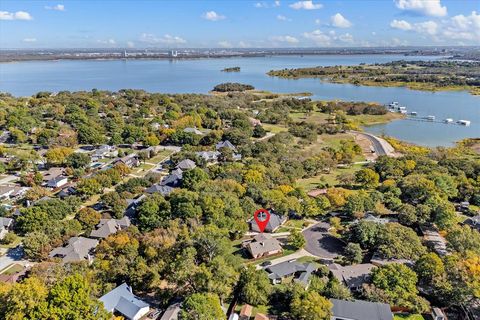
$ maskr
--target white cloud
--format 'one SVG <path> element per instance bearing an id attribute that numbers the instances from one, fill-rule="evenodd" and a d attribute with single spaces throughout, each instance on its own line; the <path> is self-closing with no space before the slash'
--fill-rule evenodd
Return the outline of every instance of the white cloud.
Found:
<path id="1" fill-rule="evenodd" d="M 414 26 L 414 30 L 418 32 L 418 33 L 431 35 L 432 36 L 437 34 L 438 25 L 436 22 L 432 21 L 425 21 L 427 22 L 415 23 Z"/>
<path id="2" fill-rule="evenodd" d="M 25 38 L 24 37 L 23 42 L 30 43 L 35 42 L 38 40 L 35 38 Z"/>
<path id="3" fill-rule="evenodd" d="M 320 9 L 324 6 L 322 4 L 318 3 L 313 3 L 313 1 L 299 1 L 290 5 L 291 8 L 297 10 L 302 10 L 300 9 L 307 10 L 313 10 Z"/>
<path id="4" fill-rule="evenodd" d="M 232 48 L 233 46 L 230 42 L 226 41 L 222 41 L 218 42 L 218 45 L 223 48 Z"/>
<path id="5" fill-rule="evenodd" d="M 156 35 L 147 33 L 143 33 L 140 37 L 139 41 L 150 44 L 163 44 L 172 45 L 181 44 L 185 44 L 187 41 L 182 38 L 178 36 L 174 36 L 167 34 L 161 37 L 157 37 Z"/>
<path id="6" fill-rule="evenodd" d="M 296 44 L 300 41 L 298 39 L 294 37 L 289 35 L 284 35 L 286 36 L 274 36 L 270 38 L 271 41 L 285 43 L 292 44 Z"/>
<path id="7" fill-rule="evenodd" d="M 394 19 L 390 24 L 390 28 L 391 27 L 395 29 L 398 29 L 406 31 L 412 29 L 412 25 L 408 22 L 404 20 L 398 20 Z"/>
<path id="8" fill-rule="evenodd" d="M 127 41 L 126 44 L 128 48 L 134 48 L 135 46 L 134 42 L 130 41 Z"/>
<path id="9" fill-rule="evenodd" d="M 349 43 L 353 43 L 354 41 L 354 39 L 352 35 L 348 33 L 346 33 L 344 34 L 339 36 L 338 39 L 342 42 Z"/>
<path id="10" fill-rule="evenodd" d="M 446 6 L 442 6 L 440 0 L 395 0 L 395 4 L 399 9 L 424 15 L 431 16 L 442 17 L 447 15 L 447 10 Z"/>
<path id="11" fill-rule="evenodd" d="M 238 47 L 241 48 L 247 48 L 252 46 L 248 43 L 243 41 L 241 41 L 238 43 Z"/>
<path id="12" fill-rule="evenodd" d="M 62 4 L 58 4 L 54 6 L 45 6 L 45 9 L 50 10 L 61 11 L 65 11 L 65 6 Z"/>
<path id="13" fill-rule="evenodd" d="M 292 20 L 286 17 L 287 16 L 281 15 L 280 14 L 276 16 L 277 20 L 284 21 L 290 21 Z"/>
<path id="14" fill-rule="evenodd" d="M 28 12 L 22 11 L 12 12 L 4 11 L 0 11 L 0 20 L 32 20 L 33 18 Z"/>
<path id="15" fill-rule="evenodd" d="M 98 43 L 109 45 L 115 45 L 116 43 L 117 42 L 113 39 L 108 39 L 106 40 L 97 40 L 97 44 Z"/>
<path id="16" fill-rule="evenodd" d="M 267 8 L 268 6 L 268 4 L 264 2 L 258 2 L 254 4 L 254 7 L 259 8 Z"/>
<path id="17" fill-rule="evenodd" d="M 281 5 L 280 1 L 275 1 L 274 4 L 275 7 L 279 7 Z"/>
<path id="18" fill-rule="evenodd" d="M 480 41 L 480 14 L 473 10 L 469 16 L 459 15 L 453 17 L 447 22 L 445 27 L 442 28 L 444 36 L 449 39 L 463 40 L 467 40 Z"/>
<path id="19" fill-rule="evenodd" d="M 320 25 L 321 24 L 321 20 L 319 19 L 315 19 L 315 24 Z"/>
<path id="20" fill-rule="evenodd" d="M 352 23 L 344 17 L 339 13 L 335 14 L 336 15 L 331 16 L 331 22 L 332 26 L 339 28 L 348 28 L 352 26 Z"/>
<path id="21" fill-rule="evenodd" d="M 219 14 L 214 11 L 208 11 L 202 15 L 203 18 L 210 21 L 215 21 L 222 20 L 226 18 L 224 15 Z"/>
<path id="22" fill-rule="evenodd" d="M 318 29 L 311 32 L 307 32 L 303 33 L 303 37 L 314 42 L 317 45 L 321 45 L 326 46 L 330 45 L 331 41 L 331 39 L 329 35 L 324 34 L 321 30 Z"/>

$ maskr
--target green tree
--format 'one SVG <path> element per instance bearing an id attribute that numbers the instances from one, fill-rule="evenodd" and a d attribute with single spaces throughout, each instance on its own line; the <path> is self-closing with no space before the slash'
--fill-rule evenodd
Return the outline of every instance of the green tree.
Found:
<path id="1" fill-rule="evenodd" d="M 462 254 L 465 254 L 470 251 L 480 255 L 480 233 L 467 225 L 461 226 L 456 226 L 450 230 L 447 234 L 446 238 L 448 242 L 448 247 Z"/>
<path id="2" fill-rule="evenodd" d="M 239 286 L 240 289 L 239 294 L 241 301 L 254 305 L 266 305 L 273 288 L 265 272 L 259 272 L 251 265 L 244 269 L 243 269 L 240 275 Z"/>
<path id="3" fill-rule="evenodd" d="M 383 292 L 385 300 L 384 302 L 397 306 L 411 308 L 416 312 L 423 312 L 428 310 L 428 303 L 422 298 L 418 296 L 418 291 L 416 286 L 418 279 L 416 273 L 408 267 L 402 264 L 392 263 L 380 267 L 373 270 L 372 275 L 372 283 L 375 287 Z"/>
<path id="4" fill-rule="evenodd" d="M 76 169 L 81 168 L 85 168 L 89 166 L 90 162 L 90 158 L 88 154 L 82 153 L 73 153 L 66 157 L 66 165 Z"/>
<path id="5" fill-rule="evenodd" d="M 378 173 L 377 173 L 373 170 L 369 168 L 358 170 L 355 175 L 356 181 L 356 182 L 360 184 L 366 188 L 373 188 L 377 186 L 380 178 Z"/>
<path id="6" fill-rule="evenodd" d="M 293 229 L 288 237 L 288 244 L 293 247 L 294 250 L 297 250 L 302 248 L 306 243 L 306 241 L 302 233 L 299 231 L 295 229 Z"/>
<path id="7" fill-rule="evenodd" d="M 183 173 L 182 178 L 182 186 L 185 188 L 192 190 L 197 190 L 198 187 L 200 183 L 209 179 L 208 175 L 205 171 L 200 168 L 196 167 Z"/>
<path id="8" fill-rule="evenodd" d="M 102 187 L 100 183 L 94 178 L 86 178 L 81 180 L 80 180 L 78 184 L 77 185 L 77 192 L 82 195 L 87 196 L 91 196 L 99 193 L 102 191 Z"/>
<path id="9" fill-rule="evenodd" d="M 350 242 L 346 246 L 344 251 L 345 261 L 349 263 L 350 264 L 357 264 L 361 262 L 363 258 L 363 252 L 359 244 Z"/>
<path id="10" fill-rule="evenodd" d="M 331 316 L 331 309 L 333 305 L 329 300 L 315 292 L 309 291 L 304 291 L 298 290 L 294 295 L 290 305 L 292 314 L 296 319 L 307 320 L 329 320 Z"/>
<path id="11" fill-rule="evenodd" d="M 51 241 L 50 237 L 41 231 L 36 232 L 28 233 L 23 240 L 23 246 L 26 257 L 30 259 L 38 261 L 46 258 L 51 249 L 50 243 Z"/>
<path id="12" fill-rule="evenodd" d="M 419 277 L 419 280 L 423 283 L 430 283 L 435 280 L 440 278 L 445 272 L 445 267 L 443 262 L 439 256 L 435 253 L 431 252 L 423 255 L 416 261 L 415 266 L 415 270 Z"/>
<path id="13" fill-rule="evenodd" d="M 182 319 L 191 320 L 207 320 L 222 319 L 226 317 L 221 308 L 219 297 L 217 295 L 210 293 L 194 293 L 187 298 L 184 302 L 182 306 L 181 315 Z"/>
<path id="14" fill-rule="evenodd" d="M 170 207 L 170 203 L 164 199 L 164 197 L 159 194 L 153 194 L 152 196 L 148 197 L 142 202 L 137 211 L 138 212 L 139 228 L 147 231 L 152 230 L 162 225 L 165 221 L 169 219 L 171 214 Z"/>
<path id="15" fill-rule="evenodd" d="M 78 212 L 76 216 L 77 220 L 81 223 L 83 227 L 87 229 L 87 231 L 91 231 L 100 221 L 101 217 L 101 214 L 92 208 L 86 207 L 78 211 Z"/>

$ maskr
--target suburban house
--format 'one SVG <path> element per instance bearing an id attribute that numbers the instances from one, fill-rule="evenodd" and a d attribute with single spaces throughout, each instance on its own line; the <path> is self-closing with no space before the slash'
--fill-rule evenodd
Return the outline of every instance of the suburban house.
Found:
<path id="1" fill-rule="evenodd" d="M 179 320 L 179 314 L 181 310 L 182 303 L 180 302 L 175 302 L 168 306 L 167 308 L 160 319 L 158 320 Z"/>
<path id="2" fill-rule="evenodd" d="M 51 180 L 64 174 L 64 169 L 59 167 L 52 167 L 47 170 L 48 171 L 42 172 L 43 182 L 46 183 Z"/>
<path id="3" fill-rule="evenodd" d="M 26 191 L 30 189 L 29 187 L 23 187 L 16 185 L 0 185 L 0 200 L 16 199 L 22 196 L 26 193 Z"/>
<path id="4" fill-rule="evenodd" d="M 255 236 L 252 241 L 245 244 L 245 246 L 249 252 L 251 256 L 255 259 L 268 256 L 277 254 L 282 252 L 283 250 L 279 241 L 268 234 L 261 233 Z"/>
<path id="5" fill-rule="evenodd" d="M 264 270 L 268 273 L 268 277 L 272 282 L 274 284 L 280 284 L 286 278 L 293 277 L 293 281 L 307 288 L 309 284 L 312 273 L 317 269 L 313 263 L 299 263 L 295 261 L 286 261 L 273 265 L 269 266 Z"/>
<path id="6" fill-rule="evenodd" d="M 62 198 L 62 199 L 69 196 L 74 195 L 76 193 L 76 189 L 74 187 L 70 186 L 63 188 L 57 195 L 57 197 Z"/>
<path id="7" fill-rule="evenodd" d="M 166 177 L 160 182 L 160 185 L 164 186 L 168 186 L 174 188 L 180 186 L 183 176 L 183 172 L 181 169 L 178 169 L 174 170 Z"/>
<path id="8" fill-rule="evenodd" d="M 476 229 L 480 231 L 480 214 L 477 215 L 469 218 L 464 221 L 464 224 L 466 224 L 475 229 Z"/>
<path id="9" fill-rule="evenodd" d="M 247 304 L 243 305 L 240 311 L 239 316 L 239 320 L 246 320 L 250 319 L 250 318 L 252 314 L 253 308 L 251 305 Z"/>
<path id="10" fill-rule="evenodd" d="M 236 151 L 236 148 L 230 141 L 226 140 L 225 141 L 221 141 L 216 144 L 216 150 L 220 150 L 222 148 L 227 148 L 233 150 L 231 151 Z"/>
<path id="11" fill-rule="evenodd" d="M 197 135 L 203 135 L 203 133 L 195 127 L 191 128 L 193 127 L 188 127 L 183 130 L 183 132 L 196 134 Z"/>
<path id="12" fill-rule="evenodd" d="M 268 232 L 270 233 L 274 232 L 289 219 L 288 218 L 287 216 L 280 216 L 274 213 L 270 210 L 269 209 L 270 214 L 270 218 L 264 230 L 264 232 Z M 257 232 L 261 232 L 256 222 L 253 219 L 249 221 L 251 231 Z"/>
<path id="13" fill-rule="evenodd" d="M 331 320 L 393 320 L 393 315 L 390 308 L 388 304 L 358 300 L 348 301 L 346 300 L 330 299 L 333 305 L 332 309 L 332 313 Z"/>
<path id="14" fill-rule="evenodd" d="M 379 252 L 375 252 L 370 260 L 370 263 L 378 267 L 381 266 L 393 263 L 404 264 L 409 266 L 413 266 L 414 265 L 414 261 L 406 259 L 385 259 Z"/>
<path id="15" fill-rule="evenodd" d="M 115 157 L 118 155 L 118 150 L 113 146 L 105 145 L 103 145 L 99 147 L 91 154 L 91 159 L 93 162 L 97 161 L 101 159 Z"/>
<path id="16" fill-rule="evenodd" d="M 155 184 L 146 189 L 145 192 L 149 194 L 158 193 L 159 193 L 163 196 L 167 196 L 170 195 L 171 192 L 173 192 L 174 188 L 171 187 L 166 185 Z"/>
<path id="17" fill-rule="evenodd" d="M 371 271 L 375 266 L 369 263 L 363 264 L 359 264 L 348 266 L 342 266 L 335 263 L 331 263 L 328 267 L 330 271 L 339 281 L 347 286 L 350 290 L 354 291 L 358 291 L 362 289 L 363 284 L 369 281 Z"/>
<path id="18" fill-rule="evenodd" d="M 99 300 L 103 303 L 104 307 L 107 311 L 117 315 L 120 315 L 129 320 L 137 320 L 149 313 L 150 309 L 149 304 L 141 300 L 133 294 L 132 289 L 125 282 L 100 298 Z"/>
<path id="19" fill-rule="evenodd" d="M 99 224 L 97 225 L 97 229 L 92 231 L 90 234 L 90 237 L 95 238 L 102 239 L 106 238 L 110 235 L 114 234 L 120 230 L 124 229 L 130 226 L 130 219 L 126 216 L 122 217 L 124 218 L 118 219 L 101 219 Z"/>
<path id="20" fill-rule="evenodd" d="M 199 151 L 201 152 L 196 152 L 195 154 L 203 159 L 207 162 L 211 162 L 209 163 L 216 162 L 218 159 L 219 154 L 220 156 L 220 152 L 216 151 Z"/>
<path id="21" fill-rule="evenodd" d="M 83 237 L 73 237 L 68 240 L 68 245 L 64 247 L 59 247 L 54 249 L 50 252 L 49 257 L 54 258 L 61 258 L 63 263 L 74 262 L 78 262 L 85 261 L 92 262 L 93 260 L 91 253 L 96 246 L 97 246 L 100 241 Z"/>
<path id="22" fill-rule="evenodd" d="M 120 163 L 122 163 L 131 168 L 136 167 L 140 165 L 140 162 L 136 153 L 133 153 L 118 159 L 115 162 L 115 164 Z"/>
<path id="23" fill-rule="evenodd" d="M 66 185 L 68 182 L 68 177 L 64 176 L 58 176 L 54 178 L 53 178 L 47 182 L 46 186 L 50 188 L 59 188 Z"/>
<path id="24" fill-rule="evenodd" d="M 424 237 L 425 242 L 427 246 L 431 247 L 437 254 L 441 256 L 445 256 L 448 253 L 447 248 L 447 243 L 446 239 L 439 234 L 438 230 L 432 226 L 433 227 L 422 227 L 420 228 Z"/>
<path id="25" fill-rule="evenodd" d="M 12 218 L 0 217 L 0 227 L 4 227 L 6 230 L 10 230 L 13 226 L 14 220 Z"/>
<path id="26" fill-rule="evenodd" d="M 15 190 L 13 186 L 3 185 L 1 185 L 0 188 L 0 199 L 9 199 L 11 195 L 12 195 Z"/>
<path id="27" fill-rule="evenodd" d="M 187 170 L 195 168 L 196 166 L 195 162 L 189 159 L 184 159 L 177 164 L 176 169 Z"/>

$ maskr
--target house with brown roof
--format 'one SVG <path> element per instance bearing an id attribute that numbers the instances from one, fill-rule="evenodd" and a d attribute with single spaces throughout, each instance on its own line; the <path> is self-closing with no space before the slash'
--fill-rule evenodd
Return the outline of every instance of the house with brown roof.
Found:
<path id="1" fill-rule="evenodd" d="M 252 314 L 253 308 L 251 305 L 247 304 L 243 305 L 240 311 L 239 318 L 241 320 L 246 320 L 250 319 L 250 318 Z"/>
<path id="2" fill-rule="evenodd" d="M 247 243 L 246 247 L 251 256 L 255 259 L 259 258 L 273 255 L 281 253 L 283 250 L 279 241 L 268 234 L 261 233 L 255 236 L 252 241 Z"/>
<path id="3" fill-rule="evenodd" d="M 92 231 L 90 235 L 93 238 L 104 239 L 113 234 L 117 232 L 130 226 L 130 220 L 126 215 L 121 219 L 101 219 L 99 224 L 97 225 L 97 229 Z"/>

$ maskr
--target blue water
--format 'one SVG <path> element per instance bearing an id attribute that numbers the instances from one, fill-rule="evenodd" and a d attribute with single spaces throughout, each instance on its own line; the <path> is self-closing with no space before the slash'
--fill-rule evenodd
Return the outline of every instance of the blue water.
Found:
<path id="1" fill-rule="evenodd" d="M 471 120 L 473 124 L 469 127 L 402 120 L 367 128 L 372 133 L 390 135 L 406 141 L 423 145 L 434 146 L 440 145 L 447 146 L 458 140 L 469 137 L 480 137 L 480 97 L 471 95 L 466 92 L 432 92 L 415 91 L 404 88 L 391 88 L 356 86 L 345 84 L 334 84 L 323 82 L 317 79 L 303 79 L 293 80 L 270 77 L 265 74 L 268 70 L 275 69 L 333 65 L 355 65 L 361 63 L 379 63 L 402 59 L 409 60 L 421 60 L 438 59 L 438 57 L 407 57 L 396 55 L 365 55 L 345 56 L 323 55 L 321 56 L 281 56 L 250 58 L 234 58 L 183 60 L 117 60 L 45 61 L 6 63 L 0 64 L 0 90 L 19 96 L 31 95 L 39 91 L 84 90 L 98 89 L 117 90 L 124 88 L 134 88 L 154 92 L 177 93 L 206 93 L 217 84 L 224 82 L 240 82 L 254 85 L 257 89 L 268 90 L 274 92 L 311 92 L 314 99 L 336 99 L 362 101 L 373 101 L 384 103 L 397 100 L 411 111 L 417 111 L 419 116 L 434 115 L 441 120 L 447 118 Z M 220 72 L 224 67 L 241 66 L 241 72 L 237 73 Z"/>

